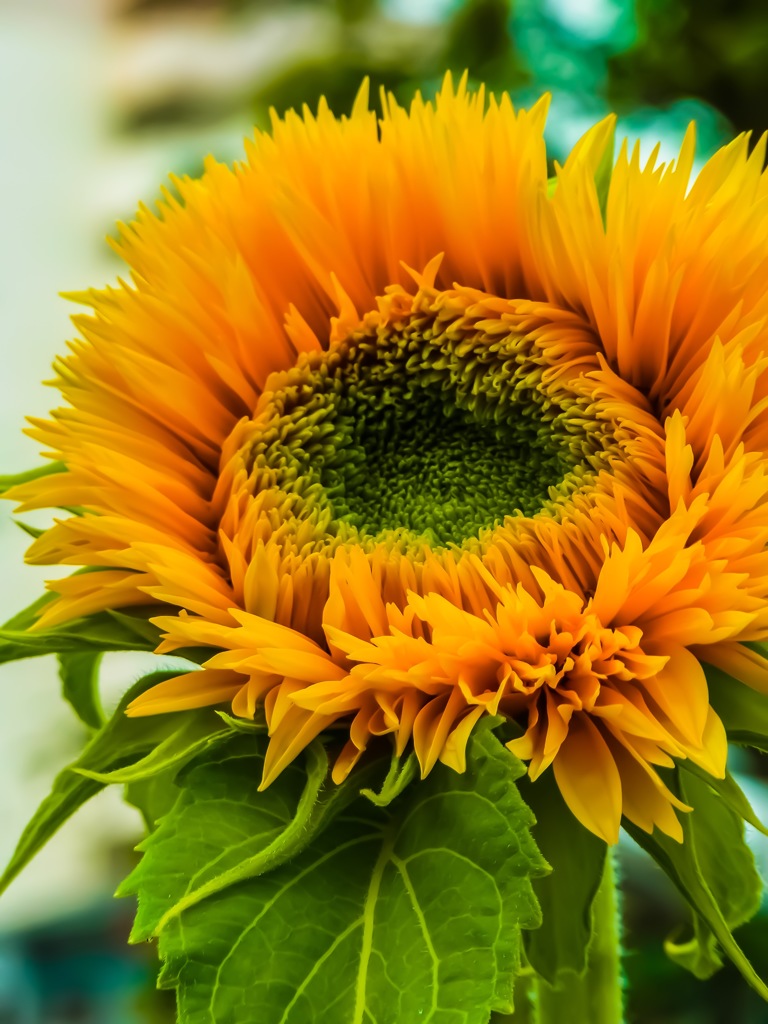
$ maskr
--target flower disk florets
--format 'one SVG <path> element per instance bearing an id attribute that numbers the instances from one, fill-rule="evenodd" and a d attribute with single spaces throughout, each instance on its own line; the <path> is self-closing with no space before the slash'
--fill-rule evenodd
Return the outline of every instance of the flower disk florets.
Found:
<path id="1" fill-rule="evenodd" d="M 591 397 L 574 390 L 578 380 L 552 380 L 559 367 L 548 363 L 546 350 L 535 337 L 514 333 L 522 318 L 511 305 L 501 313 L 485 307 L 482 296 L 471 293 L 439 293 L 430 288 L 413 296 L 397 293 L 382 301 L 380 309 L 366 317 L 364 327 L 333 343 L 327 351 L 302 355 L 293 369 L 270 376 L 252 422 L 241 430 L 247 438 L 239 455 L 253 494 L 280 493 L 284 518 L 305 536 L 311 523 L 317 550 L 332 550 L 341 541 L 369 547 L 383 541 L 418 555 L 419 548 L 477 547 L 479 537 L 511 516 L 529 517 L 554 506 L 593 478 L 613 443 L 611 424 Z"/>

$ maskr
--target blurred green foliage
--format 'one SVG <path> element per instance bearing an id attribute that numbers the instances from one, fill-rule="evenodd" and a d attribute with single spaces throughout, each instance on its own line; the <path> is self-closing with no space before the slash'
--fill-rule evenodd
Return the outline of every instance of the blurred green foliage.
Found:
<path id="1" fill-rule="evenodd" d="M 349 109 L 363 78 L 370 78 L 372 95 L 376 96 L 382 87 L 407 103 L 417 88 L 429 96 L 436 91 L 446 71 L 451 70 L 457 78 L 467 69 L 473 81 L 484 82 L 495 90 L 513 89 L 529 79 L 516 48 L 510 28 L 512 9 L 511 0 L 473 0 L 455 5 L 444 20 L 400 21 L 388 16 L 387 5 L 376 0 L 337 0 L 336 7 L 340 19 L 337 51 L 331 60 L 325 53 L 287 67 L 257 90 L 252 98 L 257 121 L 264 123 L 267 108 L 273 107 L 280 113 L 307 103 L 313 110 L 321 96 L 325 96 L 333 110 L 343 113 Z M 385 22 L 387 26 L 386 45 L 381 45 Z M 412 3 L 413 12 L 418 14 L 419 5 Z"/>
<path id="2" fill-rule="evenodd" d="M 663 155 L 670 156 L 691 118 L 699 123 L 699 155 L 705 158 L 737 130 L 764 130 L 768 117 L 764 99 L 768 85 L 768 3 L 758 0 L 392 0 L 185 0 L 125 0 L 122 15 L 135 23 L 144 18 L 202 12 L 229 25 L 232 32 L 258 32 L 259 19 L 320 17 L 322 26 L 314 45 L 302 46 L 264 68 L 256 65 L 238 88 L 218 95 L 204 88 L 197 92 L 186 82 L 177 90 L 167 86 L 121 112 L 121 130 L 135 132 L 225 121 L 233 110 L 248 111 L 255 123 L 266 126 L 272 106 L 280 113 L 307 103 L 313 110 L 323 95 L 336 112 L 348 111 L 363 77 L 369 76 L 374 97 L 382 86 L 406 102 L 416 89 L 433 96 L 446 70 L 459 75 L 467 69 L 471 81 L 510 92 L 517 103 L 527 103 L 547 89 L 553 96 L 548 142 L 554 158 L 562 158 L 587 126 L 613 109 L 620 115 L 620 131 L 630 136 L 663 139 Z"/>
<path id="3" fill-rule="evenodd" d="M 768 128 L 768 110 L 765 99 L 768 89 L 768 4 L 759 0 L 636 0 L 638 38 L 632 47 L 609 61 L 611 99 L 623 106 L 642 104 L 661 106 L 671 103 L 681 96 L 694 96 L 721 112 L 736 130 L 762 132 Z"/>

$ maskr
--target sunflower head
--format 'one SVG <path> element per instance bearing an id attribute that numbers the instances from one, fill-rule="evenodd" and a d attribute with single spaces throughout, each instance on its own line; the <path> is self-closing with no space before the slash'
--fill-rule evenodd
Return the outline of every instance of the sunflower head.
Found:
<path id="1" fill-rule="evenodd" d="M 118 249 L 133 271 L 131 283 L 79 296 L 92 311 L 75 319 L 82 336 L 55 366 L 65 404 L 32 432 L 63 464 L 62 471 L 12 489 L 22 507 L 78 507 L 32 544 L 30 561 L 96 568 L 58 582 L 35 628 L 52 629 L 73 618 L 151 604 L 163 651 L 197 647 L 203 669 L 162 683 L 137 698 L 128 714 L 146 715 L 231 701 L 235 714 L 250 718 L 262 707 L 272 737 L 263 780 L 268 783 L 320 732 L 339 738 L 334 778 L 341 781 L 375 740 L 390 735 L 399 753 L 412 745 L 425 775 L 439 759 L 461 772 L 469 733 L 483 715 L 504 716 L 511 749 L 527 761 L 532 779 L 551 769 L 570 810 L 593 832 L 614 843 L 622 815 L 642 829 L 682 838 L 678 812 L 688 809 L 662 778 L 665 770 L 687 759 L 715 777 L 725 773 L 725 732 L 709 700 L 703 662 L 765 689 L 764 661 L 747 643 L 768 638 L 768 391 L 765 193 L 761 151 L 740 140 L 714 156 L 691 185 L 693 134 L 667 168 L 622 147 L 611 173 L 612 120 L 592 128 L 549 184 L 543 135 L 546 102 L 526 112 L 448 79 L 433 105 L 417 97 L 408 111 L 384 95 L 378 120 L 362 91 L 350 118 L 289 114 L 247 145 L 247 161 L 231 169 L 210 161 L 201 180 L 175 180 L 176 193 L 123 229 Z"/>

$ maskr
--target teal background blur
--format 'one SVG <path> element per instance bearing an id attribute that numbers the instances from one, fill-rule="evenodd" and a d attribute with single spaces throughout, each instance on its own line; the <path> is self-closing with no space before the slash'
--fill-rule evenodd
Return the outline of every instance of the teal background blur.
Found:
<path id="1" fill-rule="evenodd" d="M 619 133 L 640 140 L 646 156 L 659 140 L 663 159 L 672 157 L 691 118 L 699 123 L 699 163 L 736 132 L 768 128 L 768 3 L 760 0 L 286 0 L 0 0 L 0 354 L 0 473 L 21 470 L 36 462 L 36 446 L 20 434 L 24 414 L 44 415 L 55 398 L 39 384 L 70 334 L 68 305 L 56 293 L 109 282 L 121 271 L 103 240 L 116 219 L 130 217 L 139 198 L 151 203 L 169 171 L 197 173 L 207 152 L 234 160 L 253 124 L 267 125 L 270 105 L 281 111 L 326 95 L 336 113 L 347 112 L 363 75 L 407 101 L 416 87 L 431 96 L 448 67 L 528 105 L 547 89 L 553 96 L 547 139 L 552 157 L 560 160 L 586 128 L 612 109 L 619 113 Z M 153 991 L 153 951 L 125 947 L 132 907 L 109 896 L 130 863 L 130 848 L 139 836 L 139 823 L 112 792 L 103 794 L 69 824 L 0 903 L 0 1024 L 133 1024 L 174 1020 L 171 1002 Z M 662 939 L 684 920 L 684 910 L 665 878 L 627 842 L 621 849 L 628 925 L 629 1021 L 647 1024 L 768 1024 L 768 1010 L 729 968 L 699 983 L 663 957 Z M 41 660 L 0 669 L 0 860 L 8 858 L 26 818 L 84 739 L 59 696 L 54 665 Z M 22 567 L 25 538 L 0 508 L 0 618 L 36 598 L 48 571 Z M 105 687 L 112 700 L 143 671 L 137 656 L 110 656 L 105 663 Z M 768 976 L 768 923 L 763 915 L 741 931 L 740 939 L 764 977 Z M 759 811 L 768 812 L 761 765 L 742 754 L 734 764 Z M 768 874 L 767 847 L 751 837 L 763 875 Z"/>

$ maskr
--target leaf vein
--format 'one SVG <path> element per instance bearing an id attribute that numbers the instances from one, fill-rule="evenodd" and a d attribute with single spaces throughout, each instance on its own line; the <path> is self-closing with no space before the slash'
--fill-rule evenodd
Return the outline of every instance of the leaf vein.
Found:
<path id="1" fill-rule="evenodd" d="M 401 876 L 424 937 L 424 941 L 432 961 L 432 997 L 430 1010 L 428 1015 L 425 1019 L 425 1024 L 430 1020 L 437 1008 L 437 997 L 439 981 L 439 969 L 440 959 L 434 947 L 425 916 L 420 904 L 405 863 L 397 855 L 392 854 L 391 861 Z"/>

